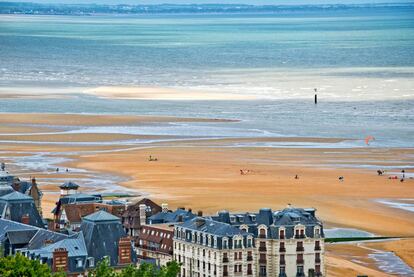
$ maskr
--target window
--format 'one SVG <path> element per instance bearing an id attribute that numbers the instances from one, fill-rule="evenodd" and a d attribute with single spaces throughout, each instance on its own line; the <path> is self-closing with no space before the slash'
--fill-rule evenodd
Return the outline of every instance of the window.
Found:
<path id="1" fill-rule="evenodd" d="M 280 239 L 284 239 L 285 237 L 285 230 L 280 230 L 279 233 L 279 237 Z"/>
<path id="2" fill-rule="evenodd" d="M 88 260 L 89 267 L 94 267 L 95 266 L 94 259 L 93 257 L 89 257 Z"/>
<path id="3" fill-rule="evenodd" d="M 266 276 L 266 266 L 260 266 L 259 272 L 259 276 Z"/>
<path id="4" fill-rule="evenodd" d="M 77 259 L 76 262 L 77 267 L 80 268 L 83 266 L 83 260 L 81 259 Z"/>

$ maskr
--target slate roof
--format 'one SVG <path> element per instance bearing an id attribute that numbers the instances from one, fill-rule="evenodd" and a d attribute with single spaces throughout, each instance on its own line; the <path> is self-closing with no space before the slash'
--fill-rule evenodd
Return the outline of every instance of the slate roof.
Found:
<path id="1" fill-rule="evenodd" d="M 52 258 L 54 250 L 58 248 L 65 248 L 68 252 L 68 257 L 77 256 L 75 257 L 82 256 L 86 256 L 88 255 L 84 238 L 83 234 L 84 233 L 80 232 L 73 235 L 49 245 L 45 246 L 41 248 L 30 251 L 33 255 L 48 258 Z"/>
<path id="2" fill-rule="evenodd" d="M 68 189 L 73 189 L 75 190 L 79 188 L 79 187 L 80 186 L 75 183 L 71 181 L 67 182 L 66 182 L 61 185 L 60 186 L 61 189 L 65 189 L 70 190 Z"/>
<path id="3" fill-rule="evenodd" d="M 68 204 L 80 202 L 93 202 L 102 200 L 102 198 L 100 196 L 87 194 L 81 193 L 77 193 L 69 195 L 62 197 L 61 197 L 59 201 L 63 204 Z"/>
<path id="4" fill-rule="evenodd" d="M 112 266 L 118 265 L 118 251 L 119 239 L 126 236 L 126 234 L 121 223 L 120 219 L 102 210 L 83 218 L 82 223 L 80 228 L 84 235 L 88 254 L 90 257 L 94 257 L 97 262 L 107 256 L 110 258 L 110 262 Z M 133 260 L 135 260 L 135 256 L 133 256 Z"/>
<path id="5" fill-rule="evenodd" d="M 231 213 L 224 211 L 219 212 L 217 216 L 211 216 L 210 218 L 214 220 L 230 224 L 236 227 L 240 227 L 242 225 L 246 225 L 249 231 L 257 236 L 258 232 L 257 226 L 264 225 L 269 228 L 268 237 L 276 239 L 279 237 L 279 228 L 281 227 L 285 228 L 285 235 L 288 239 L 294 236 L 294 227 L 299 224 L 304 225 L 305 227 L 305 232 L 307 237 L 314 237 L 314 227 L 316 226 L 320 227 L 322 237 L 323 235 L 323 227 L 321 222 L 316 218 L 314 209 L 305 209 L 289 207 L 280 211 L 273 212 L 270 208 L 261 208 L 258 213 Z"/>
<path id="6" fill-rule="evenodd" d="M 54 232 L 33 226 L 24 224 L 17 222 L 5 219 L 0 219 L 0 241 L 6 238 L 9 239 L 12 244 L 25 244 L 25 248 L 32 249 L 38 248 L 44 246 L 45 240 L 56 241 L 66 238 L 67 236 L 63 234 Z"/>
<path id="7" fill-rule="evenodd" d="M 33 201 L 33 198 L 29 196 L 19 192 L 15 191 L 14 191 L 10 193 L 2 196 L 0 197 L 0 201 L 4 200 L 5 201 L 11 202 L 11 201 L 15 202 L 16 201 L 20 202 L 25 201 Z"/>
<path id="8" fill-rule="evenodd" d="M 0 185 L 0 197 L 8 194 L 14 192 L 14 190 L 11 185 L 1 184 Z"/>
<path id="9" fill-rule="evenodd" d="M 171 211 L 165 212 L 160 212 L 150 217 L 149 218 L 149 222 L 150 224 L 169 223 L 180 222 L 184 222 L 193 218 L 197 216 L 196 215 L 189 211 L 182 209 L 177 209 L 176 211 L 172 212 Z"/>
<path id="10" fill-rule="evenodd" d="M 220 237 L 230 237 L 238 235 L 246 236 L 250 234 L 246 232 L 229 224 L 201 217 L 196 217 L 181 224 L 180 227 L 205 233 L 214 235 Z"/>
<path id="11" fill-rule="evenodd" d="M 41 228 L 45 227 L 43 221 L 34 203 L 33 198 L 27 195 L 18 192 L 14 192 L 0 197 L 0 217 L 3 218 L 12 220 L 17 222 L 21 222 L 22 216 L 27 215 L 29 216 L 29 221 L 30 225 L 36 226 Z"/>
<path id="12" fill-rule="evenodd" d="M 94 213 L 84 217 L 83 220 L 98 223 L 105 223 L 114 221 L 116 222 L 120 222 L 121 220 L 121 219 L 103 210 L 101 210 Z"/>

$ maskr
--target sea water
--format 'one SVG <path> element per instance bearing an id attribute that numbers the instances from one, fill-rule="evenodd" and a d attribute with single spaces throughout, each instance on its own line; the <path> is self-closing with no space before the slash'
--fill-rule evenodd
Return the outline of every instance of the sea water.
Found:
<path id="1" fill-rule="evenodd" d="M 75 95 L 71 99 L 0 99 L 0 112 L 26 112 L 144 114 L 237 119 L 242 121 L 231 123 L 182 123 L 148 126 L 144 129 L 120 128 L 119 132 L 152 134 L 189 135 L 207 137 L 260 137 L 269 136 L 337 137 L 351 139 L 338 145 L 342 147 L 366 146 L 363 139 L 370 134 L 376 138 L 371 146 L 414 147 L 414 11 L 412 7 L 383 7 L 360 10 L 356 8 L 333 11 L 308 11 L 278 14 L 215 14 L 76 16 L 48 16 L 0 15 L 0 86 L 6 93 L 8 87 L 16 88 L 67 89 Z M 228 93 L 248 94 L 258 96 L 258 101 L 165 101 L 107 100 L 81 94 L 84 88 L 109 85 L 162 86 Z M 318 89 L 319 105 L 313 104 L 314 87 Z"/>

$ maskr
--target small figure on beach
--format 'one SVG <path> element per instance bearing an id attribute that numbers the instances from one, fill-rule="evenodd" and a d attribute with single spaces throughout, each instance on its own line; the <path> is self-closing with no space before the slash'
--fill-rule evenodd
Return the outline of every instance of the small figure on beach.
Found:
<path id="1" fill-rule="evenodd" d="M 5 167 L 6 167 L 4 162 L 2 162 L 1 165 L 1 171 L 5 171 Z"/>
<path id="2" fill-rule="evenodd" d="M 295 179 L 299 179 L 299 177 L 296 173 L 295 178 Z"/>
<path id="3" fill-rule="evenodd" d="M 56 172 L 59 172 L 59 168 L 56 168 Z"/>
<path id="4" fill-rule="evenodd" d="M 69 172 L 69 170 L 70 169 L 66 168 L 66 172 Z"/>
<path id="5" fill-rule="evenodd" d="M 240 174 L 242 175 L 246 175 L 250 173 L 252 173 L 252 171 L 248 169 L 245 170 L 241 169 L 240 170 Z"/>
<path id="6" fill-rule="evenodd" d="M 151 156 L 153 155 L 150 155 L 148 160 L 151 161 L 158 161 L 158 159 L 153 157 Z"/>
<path id="7" fill-rule="evenodd" d="M 380 176 L 384 174 L 386 172 L 383 170 L 377 170 L 378 177 L 379 176 Z"/>
<path id="8" fill-rule="evenodd" d="M 401 177 L 400 182 L 404 182 L 404 178 L 402 178 Z"/>
<path id="9" fill-rule="evenodd" d="M 402 175 L 402 179 L 406 178 L 405 177 L 405 171 L 403 168 L 401 171 Z"/>
<path id="10" fill-rule="evenodd" d="M 344 181 L 344 177 L 343 176 L 339 176 L 338 180 L 339 178 L 339 181 L 343 182 Z"/>

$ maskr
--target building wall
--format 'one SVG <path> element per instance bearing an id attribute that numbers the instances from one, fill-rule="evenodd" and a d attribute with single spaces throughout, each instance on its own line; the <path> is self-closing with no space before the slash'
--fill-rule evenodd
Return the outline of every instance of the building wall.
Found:
<path id="1" fill-rule="evenodd" d="M 174 259 L 182 264 L 180 277 L 190 277 L 229 276 L 229 277 L 238 276 L 242 276 L 257 277 L 255 269 L 254 271 L 255 252 L 254 248 L 218 249 L 184 241 L 178 239 L 174 239 Z M 248 253 L 251 251 L 252 261 L 247 261 Z M 248 272 L 248 265 L 251 264 L 251 272 Z M 240 272 L 235 272 L 235 266 L 237 266 L 237 271 L 241 268 Z M 225 271 L 227 265 L 227 276 Z M 227 253 L 227 259 L 225 259 Z"/>
<path id="2" fill-rule="evenodd" d="M 260 266 L 266 266 L 266 277 L 278 277 L 280 273 L 281 262 L 280 257 L 281 253 L 285 255 L 285 270 L 286 276 L 291 277 L 296 276 L 297 272 L 297 262 L 298 254 L 303 254 L 303 268 L 305 276 L 308 276 L 309 269 L 315 269 L 315 253 L 320 253 L 320 266 L 322 276 L 326 276 L 324 268 L 324 245 L 323 238 L 315 238 L 293 239 L 256 239 L 256 246 L 253 250 L 244 248 L 240 249 L 216 249 L 178 239 L 174 239 L 174 259 L 182 264 L 180 277 L 195 277 L 224 276 L 224 266 L 227 265 L 229 277 L 238 276 L 247 276 L 260 277 Z M 304 251 L 297 251 L 297 241 L 303 242 Z M 242 273 L 234 272 L 234 265 L 242 265 Z M 242 259 L 234 259 L 234 253 L 242 252 Z M 285 242 L 285 252 L 280 252 L 280 242 Z M 315 241 L 320 241 L 320 250 L 315 251 Z M 262 249 L 260 242 L 264 242 L 266 246 L 266 251 L 258 251 Z M 247 273 L 248 264 L 252 264 L 252 274 Z M 248 252 L 252 251 L 252 261 L 247 261 Z M 265 254 L 265 263 L 261 263 L 261 258 L 260 254 Z M 227 253 L 228 262 L 223 262 L 224 253 Z M 203 268 L 203 262 L 207 265 Z M 210 270 L 208 270 L 208 264 L 210 264 Z M 205 250 L 205 255 L 202 254 Z"/>

